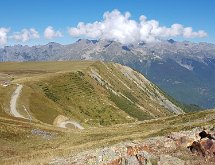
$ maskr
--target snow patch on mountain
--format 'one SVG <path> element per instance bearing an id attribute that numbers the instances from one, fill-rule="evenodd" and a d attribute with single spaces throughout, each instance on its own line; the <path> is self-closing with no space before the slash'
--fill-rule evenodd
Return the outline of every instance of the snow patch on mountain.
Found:
<path id="1" fill-rule="evenodd" d="M 194 67 L 190 64 L 183 63 L 182 61 L 176 61 L 179 65 L 187 69 L 188 70 L 193 71 Z"/>

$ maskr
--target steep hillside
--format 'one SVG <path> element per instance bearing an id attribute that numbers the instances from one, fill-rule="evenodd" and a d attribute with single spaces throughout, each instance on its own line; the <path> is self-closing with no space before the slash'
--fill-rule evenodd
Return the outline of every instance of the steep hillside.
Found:
<path id="1" fill-rule="evenodd" d="M 67 122 L 71 126 L 69 123 L 79 122 L 85 127 L 92 125 L 99 126 L 130 122 L 169 116 L 175 114 L 181 114 L 183 111 L 166 98 L 164 94 L 153 84 L 147 80 L 144 76 L 128 67 L 113 63 L 78 61 L 74 62 L 38 62 L 16 63 L 3 63 L 0 67 L 0 71 L 4 82 L 8 81 L 8 87 L 1 86 L 1 94 L 6 96 L 0 98 L 1 104 L 0 111 L 3 116 L 16 116 L 15 114 L 29 120 L 52 124 L 59 126 L 59 122 Z"/>

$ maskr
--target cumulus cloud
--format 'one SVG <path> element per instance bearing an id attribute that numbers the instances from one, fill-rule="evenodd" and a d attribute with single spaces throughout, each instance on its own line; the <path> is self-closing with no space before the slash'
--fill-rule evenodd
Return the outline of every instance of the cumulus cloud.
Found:
<path id="1" fill-rule="evenodd" d="M 10 30 L 7 28 L 5 28 L 1 27 L 0 30 L 0 46 L 3 45 L 7 44 L 8 35 L 7 37 L 7 35 Z"/>
<path id="2" fill-rule="evenodd" d="M 58 37 L 62 37 L 63 36 L 61 32 L 59 31 L 55 31 L 53 27 L 52 26 L 48 26 L 45 30 L 44 32 L 44 36 L 46 39 L 50 39 Z"/>
<path id="3" fill-rule="evenodd" d="M 193 31 L 192 27 L 185 27 L 180 24 L 174 24 L 169 27 L 164 26 L 160 26 L 158 21 L 154 20 L 147 20 L 147 17 L 143 15 L 140 16 L 139 21 L 131 20 L 131 15 L 128 11 L 124 14 L 117 10 L 113 10 L 112 12 L 105 12 L 103 16 L 103 21 L 98 21 L 91 23 L 87 23 L 79 22 L 77 27 L 71 27 L 68 31 L 71 36 L 75 37 L 86 36 L 86 37 L 112 40 L 121 42 L 122 43 L 129 43 L 143 41 L 148 42 L 152 42 L 160 40 L 162 38 L 175 37 L 180 36 L 186 38 L 195 38 L 199 37 L 199 38 L 208 36 L 206 32 L 202 30 L 197 31 Z"/>
<path id="4" fill-rule="evenodd" d="M 16 32 L 9 38 L 15 39 L 13 40 L 25 42 L 30 40 L 32 39 L 36 39 L 40 38 L 39 33 L 33 28 L 29 28 L 31 29 L 22 29 L 21 32 Z"/>

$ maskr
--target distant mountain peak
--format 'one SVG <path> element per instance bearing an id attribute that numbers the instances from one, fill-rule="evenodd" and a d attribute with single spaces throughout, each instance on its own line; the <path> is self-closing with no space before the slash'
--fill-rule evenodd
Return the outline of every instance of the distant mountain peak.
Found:
<path id="1" fill-rule="evenodd" d="M 167 41 L 172 44 L 176 42 L 175 40 L 171 39 L 167 40 Z"/>
<path id="2" fill-rule="evenodd" d="M 49 42 L 48 45 L 51 44 L 58 44 L 60 43 L 53 42 Z"/>
<path id="3" fill-rule="evenodd" d="M 146 44 L 144 41 L 142 41 L 137 44 L 141 46 L 142 46 Z"/>
<path id="4" fill-rule="evenodd" d="M 50 42 L 46 45 L 53 45 L 51 46 L 60 45 L 62 44 L 55 42 Z"/>
<path id="5" fill-rule="evenodd" d="M 84 43 L 88 43 L 86 44 L 91 43 L 95 44 L 99 41 L 97 40 L 84 39 L 79 39 L 75 42 L 78 43 L 82 43 L 80 42 Z"/>
<path id="6" fill-rule="evenodd" d="M 130 51 L 131 50 L 127 47 L 129 46 L 124 45 L 123 47 L 122 45 L 122 49 L 126 51 Z"/>

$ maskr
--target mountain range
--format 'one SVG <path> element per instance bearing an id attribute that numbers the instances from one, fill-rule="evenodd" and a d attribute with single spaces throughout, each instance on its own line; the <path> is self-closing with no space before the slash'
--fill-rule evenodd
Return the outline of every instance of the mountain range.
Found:
<path id="1" fill-rule="evenodd" d="M 170 40 L 152 43 L 146 43 L 142 42 L 126 45 L 114 41 L 102 40 L 98 40 L 79 39 L 75 43 L 67 45 L 62 45 L 58 43 L 51 42 L 45 45 L 32 46 L 22 45 L 6 46 L 0 49 L 0 61 L 56 61 L 79 60 L 99 60 L 116 62 L 130 67 L 142 73 L 150 80 L 176 99 L 181 102 L 187 104 L 195 104 L 204 108 L 210 108 L 215 107 L 215 45 L 208 43 L 194 43 L 186 41 L 182 42 L 178 42 L 171 39 Z"/>

